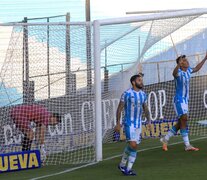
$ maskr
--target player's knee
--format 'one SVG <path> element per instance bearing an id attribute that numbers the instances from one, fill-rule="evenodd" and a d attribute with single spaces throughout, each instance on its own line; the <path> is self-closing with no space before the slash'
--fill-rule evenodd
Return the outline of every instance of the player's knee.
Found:
<path id="1" fill-rule="evenodd" d="M 180 119 L 180 129 L 186 128 L 187 124 L 187 115 L 182 115 Z"/>
<path id="2" fill-rule="evenodd" d="M 130 144 L 129 144 L 132 149 L 136 150 L 137 148 L 137 143 L 133 141 L 131 141 Z"/>
<path id="3" fill-rule="evenodd" d="M 183 115 L 182 115 L 180 119 L 181 123 L 188 121 L 187 120 L 187 115 L 185 114 Z"/>

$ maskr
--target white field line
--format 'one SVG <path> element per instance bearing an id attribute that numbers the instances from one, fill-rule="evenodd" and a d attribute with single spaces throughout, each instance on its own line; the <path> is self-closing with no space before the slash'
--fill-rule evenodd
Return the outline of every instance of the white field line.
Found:
<path id="1" fill-rule="evenodd" d="M 95 162 L 91 163 L 77 167 L 64 170 L 65 171 L 59 171 L 61 172 L 51 174 L 38 177 L 30 179 L 31 180 L 37 180 L 46 178 L 59 175 L 74 171 L 85 167 L 91 166 L 97 164 L 98 164 L 98 162 Z M 137 151 L 140 152 L 151 150 L 157 149 L 163 147 L 161 146 L 157 146 L 155 147 L 147 148 L 139 150 Z M 103 161 L 111 160 L 112 159 L 122 156 L 122 154 L 121 154 L 107 158 L 103 159 Z M 183 141 L 179 141 L 179 142 L 172 143 L 167 146 L 171 146 L 183 143 Z M 201 138 L 196 138 L 192 140 L 191 141 L 191 142 L 203 139 L 206 139 L 207 137 L 199 137 Z"/>

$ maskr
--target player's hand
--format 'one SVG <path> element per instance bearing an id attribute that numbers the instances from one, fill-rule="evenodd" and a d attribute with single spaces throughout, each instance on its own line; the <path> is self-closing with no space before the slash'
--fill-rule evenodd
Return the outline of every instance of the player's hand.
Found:
<path id="1" fill-rule="evenodd" d="M 119 133 L 121 129 L 121 124 L 117 124 L 115 127 L 115 131 Z"/>

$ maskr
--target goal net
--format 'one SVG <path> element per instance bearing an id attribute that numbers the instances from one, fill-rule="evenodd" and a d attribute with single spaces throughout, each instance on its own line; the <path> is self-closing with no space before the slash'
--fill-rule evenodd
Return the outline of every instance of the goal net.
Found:
<path id="1" fill-rule="evenodd" d="M 92 83 L 94 83 L 93 64 L 91 46 L 85 42 L 90 42 L 90 31 L 91 27 L 85 23 L 75 25 L 50 25 L 46 24 L 40 25 L 21 25 L 0 27 L 1 29 L 5 29 L 4 34 L 5 43 L 9 40 L 7 51 L 5 52 L 5 58 L 2 63 L 1 72 L 0 98 L 1 104 L 0 112 L 1 116 L 0 127 L 1 147 L 0 151 L 3 153 L 22 150 L 22 143 L 27 129 L 31 129 L 35 133 L 39 124 L 44 124 L 44 122 L 38 122 L 32 118 L 42 121 L 46 121 L 48 112 L 50 114 L 57 113 L 61 116 L 61 123 L 54 126 L 48 125 L 45 136 L 45 149 L 47 153 L 47 159 L 46 164 L 80 164 L 94 161 L 95 157 L 95 150 L 94 141 L 95 137 L 93 108 L 94 94 Z M 39 145 L 38 137 L 34 137 L 31 148 L 36 149 Z"/>
<path id="2" fill-rule="evenodd" d="M 175 59 L 181 55 L 186 55 L 189 61 L 190 67 L 194 67 L 205 57 L 207 46 L 205 42 L 207 30 L 207 19 L 206 12 L 200 13 L 199 10 L 192 10 L 173 13 L 168 13 L 136 17 L 132 17 L 101 20 L 96 22 L 96 25 L 99 33 L 95 33 L 96 38 L 94 42 L 99 42 L 95 46 L 94 52 L 101 51 L 100 56 L 96 55 L 95 61 L 100 60 L 101 64 L 104 68 L 101 70 L 102 102 L 102 116 L 103 142 L 111 142 L 119 140 L 125 140 L 124 132 L 119 135 L 115 133 L 113 128 L 116 123 L 116 108 L 119 102 L 122 93 L 126 90 L 131 87 L 130 80 L 131 76 L 140 72 L 144 73 L 144 90 L 148 95 L 148 105 L 153 123 L 151 133 L 147 130 L 144 117 L 143 118 L 142 138 L 157 138 L 165 135 L 168 131 L 177 121 L 176 114 L 173 105 L 173 99 L 175 92 L 174 80 L 172 73 L 176 65 Z M 188 128 L 191 136 L 206 136 L 206 107 L 206 74 L 207 64 L 204 64 L 201 70 L 193 75 L 190 86 L 189 119 Z M 187 11 L 188 15 L 185 14 Z"/>
<path id="3" fill-rule="evenodd" d="M 40 117 L 47 120 L 47 116 L 43 117 L 39 109 L 30 107 L 42 107 L 48 114 L 57 113 L 61 115 L 61 123 L 54 126 L 50 125 L 46 127 L 45 142 L 45 147 L 47 154 L 46 164 L 81 164 L 103 159 L 96 152 L 101 150 L 100 144 L 112 142 L 125 139 L 123 132 L 120 136 L 113 131 L 116 123 L 116 110 L 121 94 L 130 87 L 129 78 L 138 72 L 144 72 L 144 90 L 148 93 L 148 104 L 153 124 L 152 132 L 146 130 L 144 117 L 142 138 L 159 137 L 167 133 L 168 129 L 177 121 L 173 106 L 172 99 L 174 95 L 174 82 L 171 74 L 176 64 L 174 59 L 182 54 L 186 54 L 192 68 L 204 57 L 207 47 L 205 42 L 207 37 L 207 18 L 205 14 L 207 10 L 192 10 L 173 13 L 167 13 L 137 17 L 131 17 L 96 21 L 92 24 L 86 23 L 48 23 L 0 25 L 0 38 L 2 39 L 0 49 L 1 72 L 0 97 L 0 153 L 22 151 L 22 142 L 25 136 L 24 128 L 31 130 L 36 134 L 39 122 L 35 121 L 31 112 L 35 112 Z M 189 129 L 191 135 L 206 135 L 206 110 L 207 106 L 206 97 L 207 93 L 206 89 L 207 85 L 206 74 L 207 65 L 205 64 L 201 70 L 191 78 L 190 94 Z M 31 108 L 30 112 L 17 110 L 14 118 L 11 114 L 12 110 L 23 105 Z M 38 137 L 34 136 L 31 149 L 39 148 Z"/>

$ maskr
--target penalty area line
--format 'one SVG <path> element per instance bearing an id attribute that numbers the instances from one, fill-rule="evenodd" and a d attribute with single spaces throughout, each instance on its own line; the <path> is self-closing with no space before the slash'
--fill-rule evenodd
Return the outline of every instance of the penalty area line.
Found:
<path id="1" fill-rule="evenodd" d="M 74 171 L 80 169 L 90 166 L 100 163 L 98 162 L 95 162 L 91 163 L 77 167 L 73 168 L 67 169 L 66 170 L 51 174 L 38 177 L 32 178 L 29 180 L 37 180 L 46 178 L 55 176 L 63 174 Z M 161 146 L 157 146 L 155 147 L 147 148 L 139 150 L 138 151 L 138 152 L 142 152 L 156 149 L 163 147 Z M 103 161 L 111 160 L 115 158 L 120 157 L 123 155 L 121 154 L 114 156 L 103 159 Z M 191 140 L 191 142 L 197 141 L 199 140 L 206 139 L 207 137 L 199 137 L 201 138 L 196 138 Z M 183 141 L 179 141 L 179 142 L 172 143 L 167 146 L 171 146 L 183 143 Z"/>

